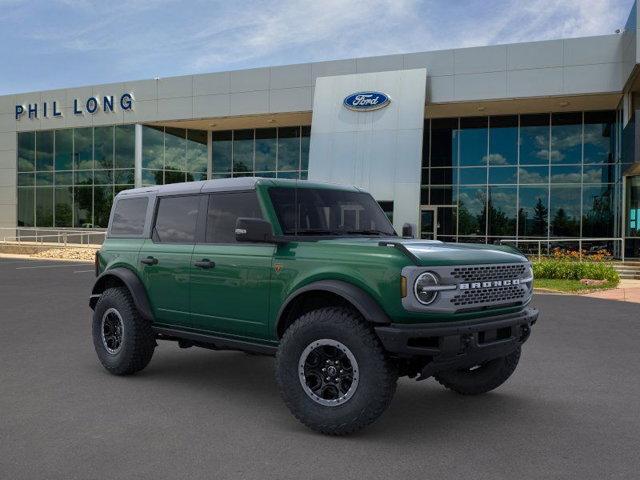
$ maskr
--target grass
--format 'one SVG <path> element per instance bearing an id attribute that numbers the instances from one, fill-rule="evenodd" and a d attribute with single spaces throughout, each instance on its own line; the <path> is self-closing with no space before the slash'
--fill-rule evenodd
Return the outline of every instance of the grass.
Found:
<path id="1" fill-rule="evenodd" d="M 544 289 L 567 293 L 587 293 L 592 291 L 605 290 L 614 288 L 618 285 L 614 282 L 608 282 L 604 285 L 600 286 L 589 286 L 581 284 L 579 280 L 557 279 L 536 278 L 534 282 L 534 287 L 537 289 Z"/>

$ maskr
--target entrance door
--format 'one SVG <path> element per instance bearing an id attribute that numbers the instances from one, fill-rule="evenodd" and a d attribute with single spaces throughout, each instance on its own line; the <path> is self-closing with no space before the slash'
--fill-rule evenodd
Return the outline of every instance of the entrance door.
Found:
<path id="1" fill-rule="evenodd" d="M 427 239 L 431 240 L 436 239 L 437 221 L 437 211 L 435 207 L 422 206 L 420 214 L 420 239 Z"/>

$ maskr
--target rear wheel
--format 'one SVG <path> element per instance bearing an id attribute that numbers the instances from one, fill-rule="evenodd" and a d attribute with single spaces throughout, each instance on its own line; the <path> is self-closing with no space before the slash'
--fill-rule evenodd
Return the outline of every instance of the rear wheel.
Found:
<path id="1" fill-rule="evenodd" d="M 296 418 L 308 427 L 325 434 L 340 435 L 352 433 L 375 421 L 389 405 L 396 388 L 397 374 L 395 367 L 387 358 L 375 333 L 357 314 L 347 309 L 330 307 L 313 311 L 302 316 L 285 332 L 276 357 L 276 378 L 283 399 Z"/>
<path id="2" fill-rule="evenodd" d="M 153 355 L 156 343 L 150 323 L 141 317 L 135 306 L 128 290 L 122 287 L 107 289 L 101 296 L 97 303 L 94 311 L 92 328 L 94 348 L 102 365 L 111 373 L 118 375 L 128 375 L 139 371 L 146 367 Z"/>
<path id="3" fill-rule="evenodd" d="M 521 352 L 519 348 L 510 354 L 473 367 L 440 372 L 433 377 L 445 387 L 463 395 L 476 395 L 488 392 L 497 388 L 505 382 L 514 372 L 518 364 Z"/>

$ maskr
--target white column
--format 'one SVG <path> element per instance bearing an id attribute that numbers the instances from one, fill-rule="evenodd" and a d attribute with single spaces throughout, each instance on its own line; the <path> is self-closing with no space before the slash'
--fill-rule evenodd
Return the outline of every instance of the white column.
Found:
<path id="1" fill-rule="evenodd" d="M 212 131 L 208 131 L 207 134 L 207 149 L 208 153 L 207 168 L 207 179 L 211 179 L 213 170 L 212 163 Z"/>
<path id="2" fill-rule="evenodd" d="M 135 170 L 134 177 L 135 187 L 142 187 L 142 136 L 143 132 L 141 124 L 135 124 L 135 157 L 134 166 Z"/>

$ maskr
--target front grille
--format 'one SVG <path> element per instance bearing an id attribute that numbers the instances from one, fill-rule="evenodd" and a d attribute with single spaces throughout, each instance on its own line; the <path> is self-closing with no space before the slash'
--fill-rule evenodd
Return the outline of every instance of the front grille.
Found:
<path id="1" fill-rule="evenodd" d="M 458 267 L 454 268 L 451 273 L 452 277 L 462 282 L 473 282 L 495 280 L 502 280 L 520 278 L 525 272 L 526 264 L 513 264 L 499 265 L 480 266 Z"/>
<path id="2" fill-rule="evenodd" d="M 515 285 L 508 286 L 490 287 L 471 290 L 467 290 L 462 293 L 456 295 L 449 301 L 456 306 L 464 306 L 489 303 L 495 304 L 510 303 L 521 301 L 525 298 L 525 291 L 521 286 Z"/>

